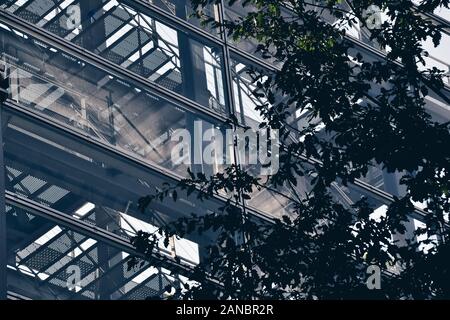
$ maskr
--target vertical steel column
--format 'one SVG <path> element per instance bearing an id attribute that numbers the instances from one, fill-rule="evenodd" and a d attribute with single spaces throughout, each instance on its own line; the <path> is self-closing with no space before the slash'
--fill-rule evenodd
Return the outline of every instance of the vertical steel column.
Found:
<path id="1" fill-rule="evenodd" d="M 5 172 L 3 148 L 3 140 L 2 111 L 3 103 L 6 99 L 8 92 L 9 83 L 6 74 L 6 65 L 3 65 L 5 69 L 0 72 L 1 83 L 0 102 L 0 194 L 0 263 L 0 300 L 6 300 L 7 296 L 7 252 L 6 243 L 7 239 L 6 230 L 6 222 L 5 199 Z"/>
<path id="2" fill-rule="evenodd" d="M 220 32 L 223 43 L 223 56 L 224 54 L 223 60 L 223 64 L 225 76 L 225 87 L 226 93 L 225 91 L 226 102 L 229 108 L 229 115 L 236 115 L 236 106 L 233 94 L 233 87 L 232 74 L 229 50 L 226 31 L 223 26 L 220 26 Z M 219 5 L 219 15 L 220 23 L 223 23 L 225 19 L 224 8 L 224 1 L 222 0 Z"/>
<path id="3" fill-rule="evenodd" d="M 195 45 L 195 40 L 191 38 L 188 31 L 182 31 L 176 28 L 177 34 L 182 83 L 182 94 L 190 99 L 195 101 L 209 108 L 209 102 L 210 94 L 207 90 L 207 82 L 203 51 L 203 47 L 199 47 Z M 201 138 L 203 137 L 203 128 L 194 124 L 202 119 L 195 114 L 186 113 L 186 128 L 191 132 L 192 138 L 199 137 L 199 140 L 191 144 L 191 170 L 195 173 L 204 172 L 203 159 L 203 143 Z M 176 0 L 175 3 L 176 16 L 184 20 L 187 20 L 186 4 L 187 0 Z"/>
<path id="4" fill-rule="evenodd" d="M 224 63 L 226 83 L 226 95 L 228 98 L 229 108 L 229 112 L 230 116 L 234 116 L 235 119 L 237 119 L 237 111 L 235 99 L 233 89 L 232 91 L 233 86 L 232 71 L 231 67 L 232 67 L 229 49 L 227 34 L 225 28 L 221 25 L 221 33 L 222 39 L 224 43 Z M 239 201 L 242 208 L 242 218 L 243 224 L 248 217 L 246 205 L 246 201 L 240 193 L 239 197 Z M 237 150 L 236 140 L 233 138 L 233 149 L 234 163 L 242 169 L 240 163 L 239 154 Z M 221 0 L 219 7 L 220 19 L 220 23 L 223 24 L 225 20 L 225 4 L 224 0 Z M 241 234 L 236 234 L 236 239 L 235 239 L 237 243 L 243 242 L 244 243 L 248 241 L 248 235 L 244 232 Z M 233 129 L 235 129 L 237 125 L 233 125 Z"/>

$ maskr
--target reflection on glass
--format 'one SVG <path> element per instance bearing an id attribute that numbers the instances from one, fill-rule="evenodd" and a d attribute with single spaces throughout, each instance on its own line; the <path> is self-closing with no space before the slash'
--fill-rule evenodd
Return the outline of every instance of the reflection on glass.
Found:
<path id="1" fill-rule="evenodd" d="M 236 108 L 236 113 L 240 121 L 245 125 L 251 127 L 254 132 L 259 132 L 259 125 L 264 119 L 257 107 L 268 103 L 267 99 L 255 94 L 257 87 L 254 80 L 255 73 L 270 74 L 267 70 L 262 69 L 252 65 L 238 56 L 233 55 L 231 61 L 231 72 L 233 84 L 233 91 Z M 267 184 L 267 188 L 253 191 L 251 198 L 247 201 L 247 205 L 275 217 L 280 218 L 285 215 L 291 216 L 293 213 L 293 208 L 292 204 L 285 195 L 289 196 L 289 190 L 284 186 L 276 188 Z M 240 162 L 247 172 L 256 177 L 260 177 L 262 171 L 264 171 L 262 164 L 258 160 L 258 164 L 249 164 L 250 152 L 258 152 L 255 150 L 251 151 L 250 143 L 246 144 L 244 157 L 241 156 Z M 303 189 L 304 181 L 299 181 L 299 187 Z M 266 177 L 261 177 L 262 181 L 266 181 Z"/>
<path id="2" fill-rule="evenodd" d="M 2 118 L 8 120 L 3 129 L 5 174 L 5 189 L 38 205 L 48 207 L 109 232 L 113 233 L 127 241 L 139 231 L 143 231 L 153 234 L 161 227 L 179 218 L 195 213 L 199 215 L 206 214 L 224 204 L 214 199 L 202 201 L 197 200 L 195 192 L 189 197 L 183 192 L 179 191 L 178 201 L 167 200 L 162 202 L 153 201 L 144 213 L 138 208 L 139 200 L 144 196 L 155 193 L 162 189 L 166 183 L 174 183 L 165 176 L 128 162 L 121 158 L 104 152 L 36 122 L 4 112 Z M 174 239 L 169 248 L 163 245 L 163 238 L 159 244 L 159 251 L 167 255 L 177 257 L 185 264 L 194 265 L 198 263 L 207 243 L 214 241 L 207 233 L 202 236 L 190 235 L 186 238 Z"/>
<path id="3" fill-rule="evenodd" d="M 32 0 L 28 1 L 8 1 L 1 6 L 8 11 L 30 22 L 109 60 L 110 61 L 166 88 L 182 95 L 218 112 L 225 112 L 224 90 L 222 80 L 222 53 L 220 48 L 207 45 L 201 42 L 187 32 L 174 29 L 142 12 L 138 12 L 131 7 L 113 0 L 74 0 L 47 1 L 43 0 Z"/>
<path id="4" fill-rule="evenodd" d="M 258 10 L 248 3 L 243 7 L 243 4 L 247 1 L 238 0 L 233 3 L 233 5 L 229 7 L 228 1 L 225 1 L 224 10 L 225 20 L 228 21 L 236 22 L 246 14 L 254 12 Z M 264 59 L 260 51 L 257 52 L 257 48 L 259 44 L 256 39 L 249 38 L 236 40 L 229 36 L 229 40 L 233 45 L 246 52 L 264 60 L 267 62 L 280 67 L 283 63 L 272 58 L 268 58 Z M 287 10 L 283 10 L 283 13 L 287 14 Z"/>
<path id="5" fill-rule="evenodd" d="M 2 59 L 10 79 L 10 97 L 13 101 L 89 134 L 92 138 L 119 148 L 138 157 L 166 168 L 185 177 L 190 163 L 185 162 L 178 163 L 173 161 L 171 150 L 180 143 L 173 137 L 177 130 L 184 129 L 191 133 L 193 142 L 195 128 L 200 128 L 199 135 L 210 129 L 220 131 L 220 125 L 208 120 L 201 116 L 183 109 L 163 98 L 143 89 L 134 86 L 105 72 L 35 40 L 25 35 L 18 35 L 6 26 L 9 32 L 4 29 L 0 34 L 3 40 Z M 219 159 L 217 165 L 203 163 L 201 159 L 190 169 L 212 174 L 221 168 Z M 192 144 L 191 153 L 201 153 L 208 144 Z M 209 61 L 208 68 L 214 73 L 213 62 Z M 219 89 L 216 87 L 212 94 L 219 94 Z M 223 94 L 218 98 L 223 100 Z"/>
<path id="6" fill-rule="evenodd" d="M 244 123 L 252 127 L 264 121 L 260 113 L 256 108 L 267 103 L 267 99 L 255 95 L 254 92 L 257 88 L 249 72 L 249 69 L 246 65 L 235 60 L 232 60 L 232 66 L 233 92 L 235 97 L 236 111 L 241 116 Z"/>
<path id="7" fill-rule="evenodd" d="M 232 56 L 232 70 L 233 88 L 237 110 L 237 114 L 241 115 L 241 119 L 244 124 L 256 129 L 258 128 L 258 124 L 264 120 L 259 111 L 255 110 L 256 107 L 266 104 L 268 100 L 263 97 L 257 96 L 254 92 L 257 88 L 251 75 L 252 71 L 259 70 L 238 56 Z M 301 198 L 311 188 L 307 178 L 303 177 L 298 179 L 297 187 L 293 190 L 288 186 L 284 186 L 275 188 L 271 187 L 254 192 L 251 200 L 247 201 L 249 205 L 253 207 L 276 216 L 291 215 L 293 210 L 292 202 L 287 198 L 297 198 L 298 194 Z M 369 168 L 367 176 L 362 178 L 362 180 L 379 189 L 394 195 L 400 196 L 404 194 L 404 187 L 399 184 L 400 174 L 388 173 L 379 166 L 374 165 Z M 323 124 L 319 118 L 315 118 L 311 119 L 309 111 L 305 109 L 292 112 L 292 117 L 288 118 L 288 121 L 292 121 L 291 126 L 302 130 L 312 123 L 318 124 L 314 132 L 319 139 L 329 140 L 331 136 L 325 132 Z M 338 198 L 339 202 L 349 206 L 348 196 L 342 191 L 342 187 L 335 184 L 332 189 Z M 259 165 L 250 165 L 246 167 L 248 171 L 257 176 L 261 169 Z M 292 131 L 290 139 L 295 141 L 303 137 Z M 283 101 L 283 97 L 277 97 L 277 102 Z"/>
<path id="8" fill-rule="evenodd" d="M 7 228 L 7 241 L 8 289 L 32 299 L 100 299 L 104 300 L 162 298 L 167 295 L 166 289 L 168 285 L 176 285 L 187 280 L 185 277 L 173 275 L 160 266 L 151 264 L 147 262 L 140 266 L 128 268 L 129 253 L 54 223 L 44 218 L 30 214 L 25 210 L 7 204 L 6 208 Z"/>
<path id="9" fill-rule="evenodd" d="M 206 27 L 201 25 L 201 20 L 196 16 L 194 11 L 190 0 L 146 0 L 151 4 L 156 6 L 177 17 L 187 21 L 196 26 L 204 29 L 214 35 L 218 36 L 218 29 L 211 29 L 209 23 Z M 219 17 L 217 5 L 207 4 L 202 10 L 206 16 L 214 18 L 218 22 Z"/>

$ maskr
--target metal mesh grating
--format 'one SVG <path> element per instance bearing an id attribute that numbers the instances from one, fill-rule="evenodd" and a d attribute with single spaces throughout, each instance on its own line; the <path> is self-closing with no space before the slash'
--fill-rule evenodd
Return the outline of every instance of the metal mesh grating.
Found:
<path id="1" fill-rule="evenodd" d="M 50 32 L 55 34 L 61 37 L 65 37 L 70 31 L 70 30 L 63 28 L 61 25 L 60 19 L 55 19 L 57 20 L 52 21 L 45 26 L 44 28 Z"/>
<path id="2" fill-rule="evenodd" d="M 123 24 L 124 22 L 121 20 L 111 15 L 107 15 L 103 20 L 104 20 L 105 30 L 105 39 L 109 37 L 113 33 L 117 31 Z"/>
<path id="3" fill-rule="evenodd" d="M 117 54 L 123 57 L 127 57 L 138 50 L 140 47 L 150 39 L 146 33 L 139 30 L 134 29 L 133 31 L 124 38 L 120 39 L 113 47 L 111 50 Z M 142 39 L 139 42 L 139 36 Z"/>
<path id="4" fill-rule="evenodd" d="M 16 13 L 16 15 L 23 19 L 32 23 L 35 24 L 41 20 L 41 17 L 35 13 L 26 9 L 28 10 L 23 10 L 19 12 Z"/>
<path id="5" fill-rule="evenodd" d="M 84 291 L 82 294 L 82 296 L 84 296 L 90 299 L 95 299 L 96 297 L 94 292 L 92 291 Z"/>
<path id="6" fill-rule="evenodd" d="M 60 187 L 53 185 L 47 189 L 42 192 L 37 198 L 49 204 L 54 204 L 69 193 L 70 192 Z"/>
<path id="7" fill-rule="evenodd" d="M 165 61 L 168 61 L 171 57 L 166 54 L 160 50 L 155 50 L 153 53 L 145 57 L 142 62 L 144 67 L 150 70 L 153 70 L 159 66 Z"/>
<path id="8" fill-rule="evenodd" d="M 46 266 L 59 259 L 61 252 L 47 247 L 45 247 L 36 254 L 32 256 L 28 259 L 27 260 L 25 265 L 30 268 L 40 271 Z"/>
<path id="9" fill-rule="evenodd" d="M 73 241 L 67 234 L 63 234 L 54 239 L 44 245 L 46 247 L 40 247 L 41 249 L 34 251 L 36 252 L 26 259 L 26 265 L 34 269 L 38 270 L 43 271 L 42 269 L 58 261 L 61 257 L 65 255 L 68 250 L 75 245 L 79 244 L 79 243 L 84 237 L 78 234 L 79 238 L 78 241 Z"/>
<path id="10" fill-rule="evenodd" d="M 146 286 L 143 286 L 133 292 L 128 296 L 126 298 L 130 300 L 144 300 L 149 297 L 155 296 L 159 293 L 156 291 L 151 289 Z"/>
<path id="11" fill-rule="evenodd" d="M 178 91 L 180 88 L 181 82 L 176 82 L 170 79 L 165 77 L 160 77 L 162 78 L 158 78 L 155 82 L 172 91 L 178 92 Z"/>
<path id="12" fill-rule="evenodd" d="M 42 19 L 44 14 L 45 14 L 51 9 L 55 7 L 55 1 L 49 0 L 40 0 L 36 1 L 32 1 L 26 6 L 26 10 L 31 12 L 35 14 L 41 18 L 39 19 Z"/>
<path id="13" fill-rule="evenodd" d="M 22 194 L 27 195 L 28 195 L 28 193 L 32 194 L 38 190 L 40 188 L 46 184 L 46 182 L 38 178 L 31 176 L 27 176 L 14 186 L 14 190 Z"/>
<path id="14" fill-rule="evenodd" d="M 79 267 L 81 272 L 81 279 L 83 279 L 86 277 L 95 270 L 93 263 L 90 261 L 86 262 L 86 259 L 82 259 L 72 263 L 75 265 Z M 64 267 L 59 270 L 54 278 L 55 280 L 59 280 L 65 282 L 63 283 L 67 283 L 67 281 L 71 275 L 72 274 L 67 272 L 67 266 L 72 265 L 69 263 Z"/>
<path id="15" fill-rule="evenodd" d="M 6 169 L 8 174 L 12 175 L 14 177 L 18 177 L 22 172 L 9 166 L 7 166 Z"/>
<path id="16" fill-rule="evenodd" d="M 117 6 L 112 13 L 115 16 L 125 21 L 131 18 L 131 16 L 123 7 Z"/>
<path id="17" fill-rule="evenodd" d="M 123 62 L 124 58 L 116 53 L 110 50 L 107 51 L 102 53 L 101 56 L 114 63 L 119 65 Z"/>

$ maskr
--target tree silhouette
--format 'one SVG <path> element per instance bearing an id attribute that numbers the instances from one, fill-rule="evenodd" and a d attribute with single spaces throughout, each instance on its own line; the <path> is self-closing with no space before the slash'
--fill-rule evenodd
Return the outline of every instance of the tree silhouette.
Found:
<path id="1" fill-rule="evenodd" d="M 432 22 L 427 16 L 440 6 L 448 7 L 449 1 L 345 1 L 338 0 L 316 1 L 230 0 L 228 5 L 243 6 L 248 9 L 242 18 L 220 24 L 203 14 L 203 7 L 219 0 L 192 0 L 192 6 L 205 23 L 225 29 L 234 41 L 251 40 L 258 43 L 257 52 L 261 57 L 281 62 L 281 70 L 268 74 L 255 69 L 251 72 L 255 95 L 265 101 L 256 107 L 264 120 L 258 128 L 270 130 L 278 129 L 280 133 L 279 170 L 264 180 L 246 166 L 232 165 L 210 177 L 190 171 L 190 178 L 141 199 L 140 206 L 144 212 L 153 201 L 177 200 L 177 189 L 205 201 L 220 192 L 229 195 L 224 205 L 213 213 L 201 216 L 193 214 L 161 228 L 160 233 L 168 243 L 170 237 L 196 233 L 214 232 L 216 241 L 208 247 L 209 253 L 195 269 L 191 278 L 198 284 L 176 289 L 176 298 L 253 299 L 297 299 L 398 298 L 427 299 L 450 298 L 448 227 L 444 216 L 449 210 L 450 139 L 449 124 L 436 121 L 427 110 L 425 97 L 431 93 L 450 105 L 444 91 L 444 71 L 426 67 L 425 60 L 428 54 L 423 47 L 424 40 L 431 39 L 435 46 L 439 45 L 444 26 Z M 331 192 L 335 184 L 346 186 L 365 176 L 374 165 L 401 174 L 401 183 L 406 189 L 404 195 L 395 197 L 384 215 L 376 219 L 371 215 L 375 208 L 365 196 L 350 206 L 343 205 Z M 242 204 L 252 199 L 252 194 L 256 189 L 267 190 L 285 198 L 290 204 L 289 214 L 272 222 L 263 222 L 251 216 Z M 371 59 L 359 53 L 347 35 L 349 28 L 358 24 L 365 30 L 368 42 L 385 52 L 385 58 Z M 426 204 L 424 217 L 426 226 L 412 234 L 405 231 L 416 202 Z M 369 290 L 366 285 L 367 269 L 372 264 L 382 269 L 382 290 Z M 141 232 L 132 241 L 140 251 L 150 252 L 159 237 Z M 291 118 L 296 109 L 308 113 L 307 123 L 301 127 L 293 124 Z M 299 180 L 307 181 L 308 187 L 303 193 L 297 186 Z M 380 8 L 383 18 L 373 16 L 373 7 Z M 232 116 L 229 124 L 236 128 L 242 125 Z M 321 134 L 317 134 L 319 125 L 324 126 Z"/>

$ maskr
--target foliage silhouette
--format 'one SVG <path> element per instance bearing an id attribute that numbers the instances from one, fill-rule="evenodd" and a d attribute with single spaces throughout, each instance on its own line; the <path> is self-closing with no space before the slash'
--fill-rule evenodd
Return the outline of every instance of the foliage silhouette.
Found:
<path id="1" fill-rule="evenodd" d="M 172 298 L 253 299 L 348 299 L 352 298 L 429 299 L 450 298 L 448 229 L 444 217 L 449 210 L 450 139 L 449 124 L 436 122 L 427 111 L 425 96 L 431 93 L 450 104 L 444 92 L 444 71 L 425 67 L 423 42 L 429 38 L 438 47 L 444 26 L 433 24 L 426 16 L 440 6 L 448 7 L 449 2 L 424 0 L 415 6 L 412 1 L 285 1 L 263 0 L 228 1 L 229 5 L 244 6 L 248 13 L 241 18 L 221 25 L 203 14 L 204 6 L 220 0 L 192 0 L 192 6 L 205 23 L 224 29 L 234 41 L 250 40 L 258 42 L 257 53 L 264 58 L 282 62 L 281 69 L 271 74 L 252 71 L 255 94 L 267 101 L 256 108 L 264 119 L 259 128 L 280 129 L 280 170 L 266 180 L 254 175 L 245 167 L 233 165 L 210 177 L 190 171 L 190 178 L 141 199 L 140 207 L 144 212 L 153 201 L 177 200 L 177 189 L 203 201 L 222 191 L 229 196 L 223 206 L 213 214 L 184 218 L 160 228 L 159 236 L 141 232 L 132 241 L 139 251 L 150 253 L 161 235 L 168 246 L 170 237 L 196 233 L 215 232 L 217 240 L 208 247 L 208 254 L 196 268 L 191 278 L 197 285 L 180 284 Z M 364 196 L 350 207 L 339 202 L 331 191 L 335 183 L 345 186 L 366 175 L 373 165 L 402 174 L 401 183 L 407 189 L 403 196 L 394 198 L 385 215 L 375 220 L 370 215 L 375 209 Z M 242 204 L 250 200 L 255 189 L 266 189 L 288 199 L 291 208 L 288 215 L 269 223 L 253 218 Z M 357 52 L 346 34 L 347 27 L 360 24 L 369 35 L 367 41 L 386 53 L 383 59 L 372 60 Z M 409 217 L 414 209 L 413 201 L 426 203 L 425 228 L 409 233 L 406 229 L 411 227 Z M 369 265 L 379 265 L 383 271 L 382 290 L 368 290 L 366 269 Z M 384 19 L 378 26 L 369 25 L 365 11 L 372 4 L 382 9 Z M 290 119 L 294 110 L 309 111 L 309 122 L 303 127 L 295 126 Z M 297 186 L 299 179 L 307 181 L 310 187 L 303 194 Z M 325 135 L 317 135 L 317 118 L 323 122 Z M 240 125 L 233 116 L 229 121 L 235 128 Z"/>

